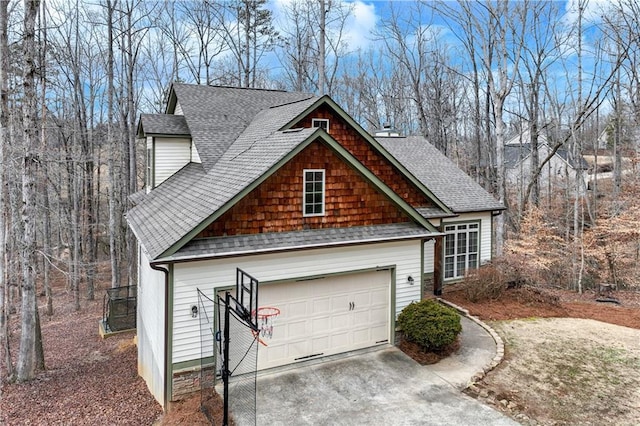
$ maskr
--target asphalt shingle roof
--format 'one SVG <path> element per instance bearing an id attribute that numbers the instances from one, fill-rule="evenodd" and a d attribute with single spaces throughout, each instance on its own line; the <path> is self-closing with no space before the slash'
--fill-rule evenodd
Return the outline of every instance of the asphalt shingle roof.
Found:
<path id="1" fill-rule="evenodd" d="M 431 232 L 412 222 L 344 228 L 331 228 L 313 229 L 276 233 L 269 233 L 221 237 L 192 240 L 177 252 L 165 260 L 178 260 L 184 258 L 214 257 L 218 256 L 248 254 L 305 248 L 312 248 L 344 245 L 363 242 L 388 241 L 406 239 L 424 238 L 433 235 Z"/>
<path id="2" fill-rule="evenodd" d="M 275 106 L 295 103 L 303 100 L 318 99 L 313 95 L 304 93 L 250 89 L 195 85 L 176 83 L 173 88 L 178 99 L 203 165 L 206 171 L 211 170 L 216 163 L 232 144 L 257 116 L 262 111 Z M 264 131 L 261 135 L 266 135 L 270 132 Z"/>
<path id="3" fill-rule="evenodd" d="M 504 150 L 505 166 L 508 168 L 514 168 L 522 161 L 531 155 L 531 143 L 523 143 L 521 144 L 509 144 L 505 145 Z M 573 158 L 567 150 L 561 147 L 556 151 L 556 155 L 563 159 L 565 161 L 572 167 L 576 169 L 580 167 L 584 170 L 589 169 L 589 165 L 581 154 L 578 159 Z M 540 146 L 544 146 L 549 149 L 547 144 Z M 547 150 L 544 154 L 540 155 L 546 155 Z"/>
<path id="4" fill-rule="evenodd" d="M 148 194 L 144 200 L 130 211 L 127 216 L 139 239 L 144 242 L 145 248 L 152 258 L 156 258 L 212 215 L 233 198 L 258 179 L 280 160 L 318 129 L 300 129 L 295 131 L 277 131 L 263 138 L 257 143 L 251 138 L 239 138 L 227 151 L 209 172 L 205 173 L 201 164 L 190 163 Z"/>
<path id="5" fill-rule="evenodd" d="M 161 135 L 184 136 L 190 136 L 190 131 L 184 116 L 179 115 L 161 114 L 142 114 L 140 118 L 141 125 L 143 130 L 146 135 Z"/>
<path id="6" fill-rule="evenodd" d="M 448 158 L 439 151 L 423 137 L 417 136 L 409 136 L 407 137 L 376 137 L 377 141 L 399 161 L 441 201 L 455 213 L 460 213 L 478 211 L 501 210 L 504 206 L 459 168 Z"/>
<path id="7" fill-rule="evenodd" d="M 431 233 L 419 225 L 411 224 L 295 232 L 267 235 L 228 237 L 187 242 L 185 238 L 207 224 L 208 220 L 230 202 L 269 174 L 270 170 L 304 142 L 310 140 L 319 129 L 298 129 L 280 130 L 320 99 L 310 94 L 181 84 L 174 84 L 173 89 L 184 116 L 162 115 L 142 115 L 141 123 L 144 133 L 180 135 L 189 132 L 203 163 L 188 164 L 144 197 L 135 197 L 136 205 L 127 213 L 127 220 L 152 259 L 156 259 L 181 240 L 186 243 L 175 256 L 202 255 L 202 249 L 214 253 L 226 253 L 242 244 L 243 250 L 255 250 L 259 247 L 276 250 L 285 249 L 293 245 L 343 244 L 347 241 L 382 238 L 423 236 Z M 378 138 L 382 145 L 444 203 L 454 212 L 491 210 L 503 208 L 490 195 L 422 138 Z M 442 217 L 443 213 L 440 209 L 424 209 L 420 213 L 425 217 Z"/>

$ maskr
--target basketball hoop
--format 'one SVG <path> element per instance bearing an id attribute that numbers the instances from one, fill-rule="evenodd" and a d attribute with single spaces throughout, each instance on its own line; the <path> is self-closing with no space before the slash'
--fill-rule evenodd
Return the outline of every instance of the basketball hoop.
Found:
<path id="1" fill-rule="evenodd" d="M 261 307 L 257 309 L 258 330 L 253 332 L 254 335 L 263 346 L 268 346 L 266 342 L 262 339 L 271 339 L 273 336 L 273 327 L 275 322 L 275 318 L 280 315 L 280 309 L 273 307 Z"/>

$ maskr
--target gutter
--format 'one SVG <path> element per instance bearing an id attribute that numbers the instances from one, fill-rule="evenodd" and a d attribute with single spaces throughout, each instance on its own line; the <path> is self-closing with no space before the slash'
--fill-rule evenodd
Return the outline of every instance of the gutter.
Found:
<path id="1" fill-rule="evenodd" d="M 166 412 L 168 406 L 169 396 L 167 391 L 168 377 L 168 360 L 169 356 L 168 349 L 169 351 L 168 339 L 169 329 L 168 325 L 169 315 L 169 269 L 152 263 L 150 263 L 151 268 L 164 273 L 165 281 L 165 292 L 164 297 L 165 301 L 164 306 L 164 347 L 164 369 L 163 398 L 163 408 Z"/>

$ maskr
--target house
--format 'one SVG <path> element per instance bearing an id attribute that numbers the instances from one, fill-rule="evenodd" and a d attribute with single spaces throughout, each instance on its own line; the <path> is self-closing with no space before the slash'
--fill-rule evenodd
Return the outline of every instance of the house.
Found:
<path id="1" fill-rule="evenodd" d="M 233 287 L 238 267 L 260 280 L 259 306 L 276 306 L 281 312 L 270 343 L 258 351 L 259 370 L 287 364 L 319 354 L 324 356 L 382 344 L 393 344 L 396 315 L 409 303 L 420 300 L 426 291 L 441 292 L 443 282 L 459 279 L 469 270 L 492 258 L 492 217 L 505 208 L 421 137 L 371 137 L 329 97 L 265 90 L 174 84 L 170 91 L 166 114 L 141 115 L 138 135 L 147 142 L 147 176 L 145 189 L 133 197 L 136 204 L 127 214 L 127 220 L 139 243 L 138 332 L 138 370 L 161 405 L 182 397 L 176 383 L 198 369 L 200 358 L 199 322 L 191 308 L 198 303 L 197 289 L 213 298 L 218 291 Z"/>
<path id="2" fill-rule="evenodd" d="M 576 178 L 580 173 L 580 193 L 585 194 L 587 186 L 588 177 L 587 172 L 589 165 L 581 155 L 576 159 L 565 147 L 560 147 L 542 169 L 539 178 L 541 194 L 551 194 L 554 190 L 575 188 Z M 530 131 L 526 130 L 508 140 L 505 144 L 504 155 L 506 171 L 506 181 L 513 188 L 517 189 L 520 194 L 524 193 L 531 180 L 532 168 L 532 155 L 530 139 Z M 538 160 L 539 164 L 550 154 L 553 148 L 545 134 L 539 134 L 538 139 Z"/>

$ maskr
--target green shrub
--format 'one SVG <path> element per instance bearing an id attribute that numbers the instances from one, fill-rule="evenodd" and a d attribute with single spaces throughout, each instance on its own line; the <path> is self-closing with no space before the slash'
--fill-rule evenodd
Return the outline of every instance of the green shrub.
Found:
<path id="1" fill-rule="evenodd" d="M 434 300 L 424 300 L 417 303 L 412 303 L 403 309 L 399 316 L 397 321 L 403 333 L 405 339 L 421 346 L 424 351 L 435 351 L 440 350 L 455 342 L 458 335 L 462 330 L 460 321 L 460 317 L 455 310 L 441 304 Z"/>

